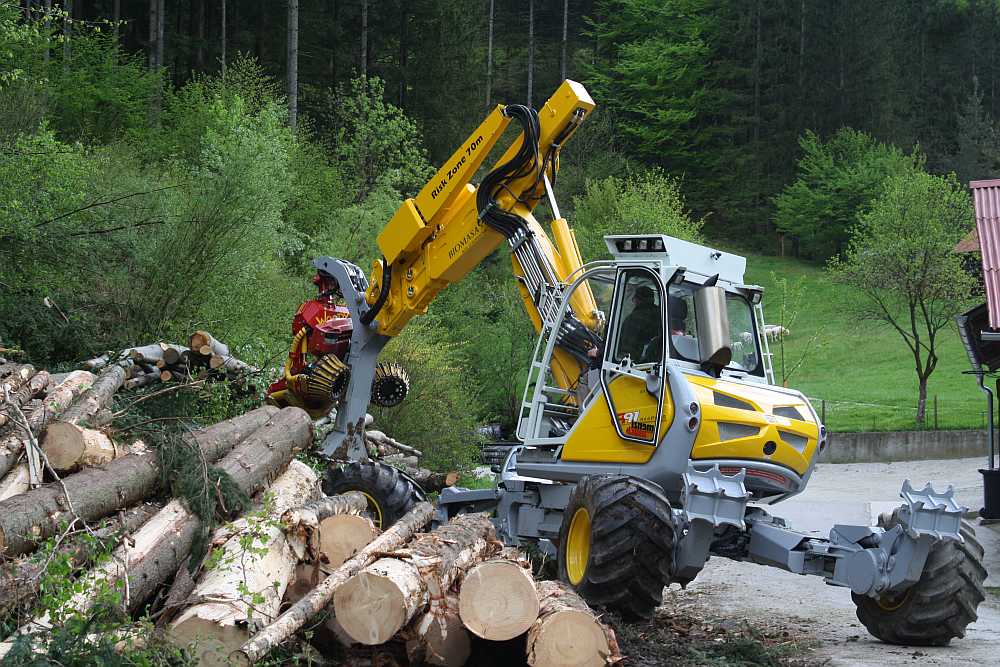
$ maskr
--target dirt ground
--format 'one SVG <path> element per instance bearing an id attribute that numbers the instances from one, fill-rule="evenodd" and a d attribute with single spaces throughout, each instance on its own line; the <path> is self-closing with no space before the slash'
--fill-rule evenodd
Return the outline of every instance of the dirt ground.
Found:
<path id="1" fill-rule="evenodd" d="M 941 648 L 903 647 L 884 644 L 871 637 L 857 620 L 849 590 L 825 585 L 821 579 L 790 574 L 771 568 L 713 558 L 696 581 L 683 592 L 674 586 L 665 593 L 663 614 L 724 618 L 729 623 L 755 628 L 764 645 L 780 643 L 781 631 L 787 632 L 788 651 L 769 652 L 764 660 L 707 659 L 700 664 L 736 665 L 769 664 L 796 664 L 840 666 L 945 665 L 984 665 L 1000 663 L 1000 531 L 1000 526 L 981 526 L 977 519 L 974 523 L 986 550 L 986 566 L 991 575 L 987 581 L 988 599 L 978 608 L 979 620 L 968 628 L 967 636 Z M 804 494 L 768 510 L 791 521 L 793 527 L 826 532 L 833 523 L 875 522 L 879 513 L 899 504 L 898 492 L 905 477 L 916 487 L 929 480 L 941 491 L 949 481 L 955 485 L 959 501 L 973 509 L 981 507 L 981 477 L 977 471 L 983 461 L 967 459 L 880 464 L 820 464 Z M 639 662 L 627 664 L 676 664 L 669 662 Z"/>

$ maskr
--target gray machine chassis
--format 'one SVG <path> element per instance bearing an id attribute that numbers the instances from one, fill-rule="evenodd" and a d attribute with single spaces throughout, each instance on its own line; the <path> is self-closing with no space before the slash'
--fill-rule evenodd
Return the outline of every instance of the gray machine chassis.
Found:
<path id="1" fill-rule="evenodd" d="M 956 503 L 952 486 L 940 494 L 929 485 L 917 490 L 905 480 L 900 494 L 904 502 L 900 513 L 901 523 L 887 530 L 877 527 L 835 524 L 826 538 L 793 530 L 781 518 L 773 517 L 757 506 L 748 506 L 749 494 L 744 485 L 745 470 L 731 476 L 722 475 L 717 465 L 700 469 L 689 463 L 679 506 L 672 510 L 677 540 L 674 549 L 672 579 L 684 583 L 695 578 L 711 555 L 759 563 L 799 574 L 821 576 L 828 584 L 850 588 L 856 594 L 875 597 L 904 590 L 919 581 L 929 550 L 939 540 L 963 541 L 959 532 L 965 508 Z M 476 490 L 445 488 L 439 498 L 438 522 L 444 522 L 460 512 L 493 510 L 498 536 L 509 545 L 532 543 L 550 555 L 555 556 L 554 540 L 559 536 L 563 513 L 575 485 L 516 475 L 518 448 L 514 448 L 499 475 L 496 489 Z"/>

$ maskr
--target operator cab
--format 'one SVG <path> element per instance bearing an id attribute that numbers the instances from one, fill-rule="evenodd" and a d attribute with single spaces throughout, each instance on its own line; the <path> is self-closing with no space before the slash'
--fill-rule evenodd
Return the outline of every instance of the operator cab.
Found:
<path id="1" fill-rule="evenodd" d="M 535 405 L 527 422 L 522 419 L 519 435 L 536 445 L 561 443 L 593 401 L 602 396 L 619 439 L 647 445 L 659 442 L 673 417 L 669 393 L 663 390 L 670 366 L 687 373 L 762 383 L 769 383 L 766 343 L 761 338 L 760 288 L 743 285 L 744 258 L 664 235 L 648 236 L 605 236 L 613 261 L 588 263 L 562 294 L 563 311 L 550 328 L 548 346 L 540 340 L 536 353 L 540 369 L 548 367 L 556 350 L 571 353 L 582 366 L 570 393 L 551 385 L 540 377 L 529 383 L 524 406 Z M 576 313 L 571 309 L 576 292 L 586 292 L 597 313 Z M 600 324 L 580 345 L 580 315 Z"/>

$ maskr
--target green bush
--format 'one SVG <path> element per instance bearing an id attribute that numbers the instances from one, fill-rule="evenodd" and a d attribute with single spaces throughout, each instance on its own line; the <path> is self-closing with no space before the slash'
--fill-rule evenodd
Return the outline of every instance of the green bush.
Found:
<path id="1" fill-rule="evenodd" d="M 574 199 L 574 226 L 584 262 L 609 257 L 603 239 L 604 234 L 665 234 L 692 241 L 700 241 L 703 221 L 692 219 L 686 210 L 678 181 L 656 169 L 623 179 L 613 176 L 597 181 L 587 181 L 585 195 Z"/>
<path id="2" fill-rule="evenodd" d="M 381 186 L 387 186 L 405 197 L 414 195 L 435 172 L 428 162 L 419 127 L 400 109 L 384 100 L 384 83 L 377 78 L 351 80 L 350 86 L 314 93 L 303 101 L 303 109 L 314 118 L 331 152 L 342 166 L 345 182 L 353 194 L 354 201 L 360 202 Z"/>
<path id="3" fill-rule="evenodd" d="M 403 442 L 421 449 L 424 454 L 422 464 L 437 470 L 466 470 L 475 464 L 477 452 L 476 419 L 477 408 L 456 343 L 449 342 L 448 332 L 430 318 L 419 318 L 412 321 L 400 336 L 391 341 L 381 358 L 400 362 L 410 375 L 410 393 L 400 405 L 393 408 L 372 408 L 376 426 Z"/>
<path id="4" fill-rule="evenodd" d="M 825 142 L 810 130 L 799 139 L 803 154 L 798 163 L 798 177 L 773 200 L 777 208 L 774 219 L 777 229 L 798 239 L 800 254 L 811 259 L 825 259 L 840 253 L 844 248 L 858 216 L 866 211 L 873 199 L 879 195 L 887 178 L 915 172 L 922 168 L 924 158 L 917 149 L 908 156 L 894 146 L 876 142 L 871 136 L 850 128 L 842 128 Z"/>

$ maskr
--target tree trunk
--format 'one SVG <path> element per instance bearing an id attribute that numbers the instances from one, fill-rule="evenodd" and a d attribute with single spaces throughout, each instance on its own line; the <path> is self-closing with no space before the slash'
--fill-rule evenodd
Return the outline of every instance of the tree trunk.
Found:
<path id="1" fill-rule="evenodd" d="M 158 52 L 157 48 L 159 19 L 158 20 L 159 0 L 149 0 L 148 19 L 148 28 L 149 52 L 148 57 L 150 69 L 154 70 L 158 67 L 157 58 Z"/>
<path id="2" fill-rule="evenodd" d="M 563 13 L 562 38 L 561 43 L 561 81 L 567 79 L 567 49 L 568 27 L 568 0 L 564 0 Z"/>
<path id="3" fill-rule="evenodd" d="M 413 455 L 417 457 L 423 457 L 422 451 L 418 449 L 404 444 L 386 435 L 384 432 L 376 430 L 365 430 L 365 438 L 377 446 L 394 449 L 401 452 Z M 366 426 L 368 425 L 366 419 Z"/>
<path id="4" fill-rule="evenodd" d="M 274 647 L 283 642 L 304 626 L 308 620 L 325 609 L 340 586 L 351 577 L 383 554 L 399 548 L 432 519 L 434 512 L 433 506 L 424 502 L 418 504 L 378 538 L 332 573 L 295 604 L 241 647 L 241 654 L 246 664 L 253 664 L 268 654 Z"/>
<path id="5" fill-rule="evenodd" d="M 515 549 L 506 549 L 497 558 L 478 564 L 467 573 L 460 589 L 458 610 L 465 627 L 478 637 L 493 641 L 505 641 L 519 636 L 528 630 L 538 616 L 539 606 L 535 583 L 531 573 L 530 563 Z"/>
<path id="6" fill-rule="evenodd" d="M 124 382 L 122 387 L 126 390 L 131 390 L 147 386 L 154 384 L 160 380 L 160 372 L 155 370 L 134 377 Z"/>
<path id="7" fill-rule="evenodd" d="M 165 0 L 158 0 L 157 21 L 157 31 L 156 50 L 157 52 L 156 59 L 158 67 L 164 67 L 165 35 L 166 14 L 165 5 Z"/>
<path id="8" fill-rule="evenodd" d="M 333 606 L 339 623 L 350 637 L 362 644 L 374 645 L 386 642 L 406 626 L 416 615 L 424 610 L 431 598 L 440 598 L 466 570 L 489 556 L 496 543 L 492 524 L 485 513 L 459 516 L 431 533 L 418 535 L 401 551 L 380 559 L 348 580 L 335 593 Z"/>
<path id="9" fill-rule="evenodd" d="M 187 557 L 201 521 L 178 500 L 173 500 L 138 530 L 131 540 L 118 547 L 107 562 L 87 573 L 82 579 L 82 589 L 60 609 L 61 613 L 84 613 L 92 607 L 105 584 L 121 591 L 123 606 L 130 612 L 136 611 L 155 590 L 174 574 Z M 296 452 L 307 447 L 311 441 L 311 420 L 306 412 L 297 408 L 286 408 L 227 454 L 217 465 L 244 493 L 251 495 L 263 488 L 287 466 Z M 26 634 L 51 627 L 50 616 L 46 613 L 20 628 L 17 633 Z M 4 648 L 9 651 L 10 643 L 4 643 Z"/>
<path id="10" fill-rule="evenodd" d="M 94 383 L 95 377 L 92 373 L 85 371 L 73 371 L 62 382 L 49 392 L 42 404 L 30 413 L 27 419 L 30 430 L 35 435 L 39 434 L 44 426 L 55 416 L 63 412 L 71 403 Z M 12 433 L 0 439 L 0 475 L 6 474 L 13 466 L 24 449 L 27 434 L 19 429 L 14 429 Z M 0 540 L 0 551 L 2 551 L 2 540 Z"/>
<path id="11" fill-rule="evenodd" d="M 535 46 L 534 37 L 534 0 L 529 0 L 529 31 L 528 42 L 527 85 L 527 105 L 531 108 L 533 99 L 533 82 L 534 50 Z"/>
<path id="12" fill-rule="evenodd" d="M 198 0 L 198 7 L 196 41 L 196 66 L 199 72 L 204 71 L 205 67 L 205 23 L 206 17 L 205 4 L 206 0 Z"/>
<path id="13" fill-rule="evenodd" d="M 220 31 L 221 53 L 221 75 L 224 80 L 226 76 L 227 56 L 226 29 L 226 0 L 221 0 L 221 14 Z"/>
<path id="14" fill-rule="evenodd" d="M 127 455 L 100 468 L 86 470 L 68 477 L 60 483 L 51 483 L 4 501 L 0 502 L 0 551 L 8 556 L 31 552 L 40 542 L 59 532 L 62 521 L 72 521 L 74 513 L 84 521 L 94 520 L 136 503 L 159 489 L 160 469 L 157 457 L 154 453 Z M 198 447 L 207 462 L 213 462 L 267 423 L 280 412 L 276 408 L 267 406 L 187 435 L 188 442 Z M 72 509 L 67 501 L 66 494 L 72 502 Z"/>
<path id="15" fill-rule="evenodd" d="M 209 365 L 212 370 L 216 370 L 224 372 L 228 375 L 244 375 L 258 373 L 259 369 L 233 356 L 227 356 L 213 355 L 210 359 Z"/>
<path id="16" fill-rule="evenodd" d="M 221 556 L 216 566 L 202 574 L 193 593 L 193 598 L 212 601 L 198 603 L 184 610 L 170 626 L 169 637 L 181 647 L 196 641 L 196 659 L 200 665 L 229 664 L 229 654 L 238 649 L 250 636 L 250 625 L 254 622 L 269 622 L 276 617 L 283 597 L 301 554 L 302 544 L 285 536 L 276 520 L 287 510 L 308 501 L 318 493 L 318 475 L 303 463 L 294 461 L 269 489 L 271 503 L 265 516 L 241 520 L 236 531 L 221 548 Z M 257 553 L 247 554 L 246 542 L 251 542 Z"/>
<path id="17" fill-rule="evenodd" d="M 0 382 L 0 401 L 4 400 L 7 392 L 15 393 L 37 373 L 31 364 L 24 364 L 22 365 L 15 365 L 13 371 L 9 373 Z"/>
<path id="18" fill-rule="evenodd" d="M 73 0 L 64 0 L 63 6 L 65 14 L 63 21 L 63 35 L 64 39 L 63 46 L 63 69 L 64 73 L 68 73 L 71 54 L 72 19 L 73 13 Z"/>
<path id="19" fill-rule="evenodd" d="M 918 403 L 916 415 L 916 424 L 919 426 L 924 426 L 926 415 L 927 393 L 927 377 L 923 376 L 918 373 Z"/>
<path id="20" fill-rule="evenodd" d="M 0 572 L 0 617 L 16 610 L 26 612 L 33 607 L 40 591 L 40 586 L 46 559 L 39 557 L 33 557 L 6 564 Z M 106 525 L 93 531 L 100 541 L 112 540 L 117 543 L 122 537 L 135 531 L 161 509 L 161 504 L 145 503 L 130 509 L 107 521 Z M 89 562 L 95 552 L 92 544 L 81 536 L 79 539 L 70 538 L 58 548 L 58 554 L 71 569 L 75 570 L 84 566 Z"/>
<path id="21" fill-rule="evenodd" d="M 75 402 L 63 411 L 59 417 L 59 421 L 74 424 L 81 424 L 92 418 L 103 408 L 110 406 L 113 396 L 122 385 L 126 377 L 126 369 L 117 365 L 105 369 L 89 389 Z"/>
<path id="22" fill-rule="evenodd" d="M 400 467 L 400 469 L 416 481 L 424 491 L 431 492 L 441 491 L 444 488 L 453 486 L 457 483 L 459 476 L 457 472 L 438 473 L 422 468 Z"/>
<path id="23" fill-rule="evenodd" d="M 120 47 L 120 26 L 119 24 L 121 19 L 120 0 L 114 0 L 112 12 L 113 32 L 114 43 L 116 47 Z"/>
<path id="24" fill-rule="evenodd" d="M 368 62 L 368 0 L 361 0 L 361 75 L 367 90 Z"/>
<path id="25" fill-rule="evenodd" d="M 299 0 L 288 0 L 287 25 L 287 73 L 289 116 L 289 124 L 292 130 L 296 130 L 298 106 L 298 50 L 299 28 Z"/>
<path id="26" fill-rule="evenodd" d="M 407 639 L 406 645 L 411 664 L 421 664 L 440 665 L 446 667 L 460 667 L 466 663 L 471 653 L 471 639 L 458 614 L 458 599 L 450 595 L 441 600 L 432 600 L 430 609 L 414 621 L 409 632 L 412 636 Z"/>
<path id="27" fill-rule="evenodd" d="M 565 583 L 553 581 L 542 581 L 537 584 L 540 609 L 538 619 L 532 624 L 527 637 L 527 662 L 532 667 L 601 667 L 620 661 L 620 653 L 613 631 L 600 622 L 584 601 Z"/>
<path id="28" fill-rule="evenodd" d="M 21 409 L 35 396 L 43 392 L 47 387 L 49 380 L 49 374 L 45 371 L 40 371 L 32 376 L 28 381 L 10 395 L 10 402 L 11 406 L 6 406 L 3 402 L 2 394 L 0 394 L 0 405 L 4 405 L 5 407 L 0 408 L 0 428 L 16 420 L 14 406 Z"/>
<path id="29" fill-rule="evenodd" d="M 489 6 L 488 27 L 487 64 L 486 99 L 487 110 L 492 105 L 492 73 L 493 60 L 492 56 L 493 48 L 494 20 L 494 10 L 495 0 L 490 0 Z"/>

